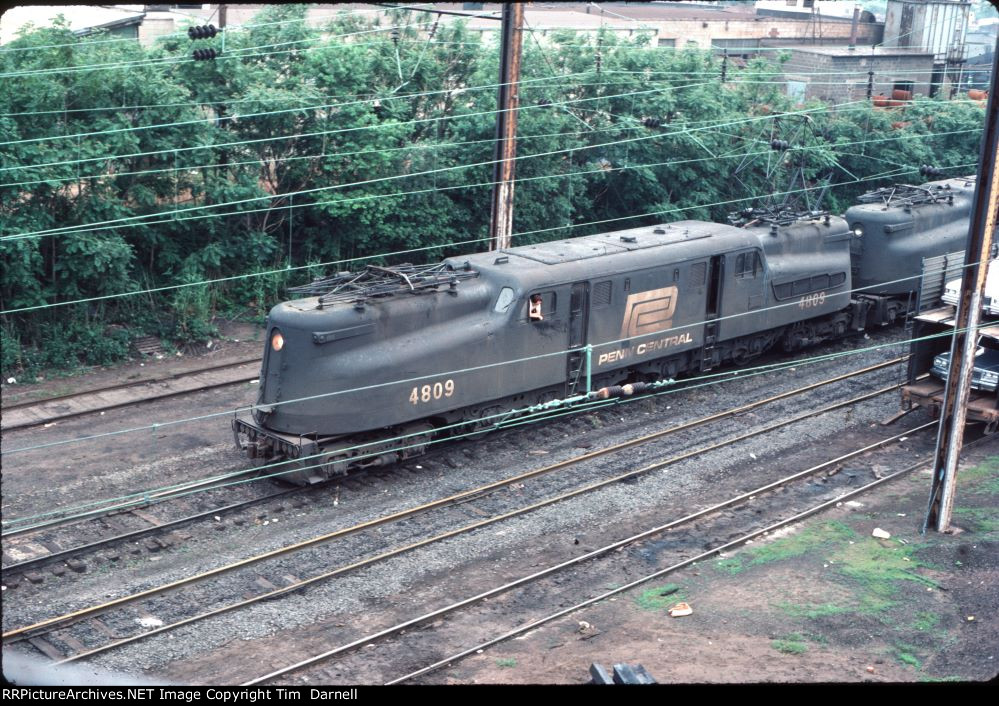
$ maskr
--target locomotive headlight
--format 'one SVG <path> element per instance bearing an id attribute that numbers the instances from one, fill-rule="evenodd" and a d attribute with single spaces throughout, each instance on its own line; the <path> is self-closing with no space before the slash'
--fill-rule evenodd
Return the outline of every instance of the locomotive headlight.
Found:
<path id="1" fill-rule="evenodd" d="M 278 331 L 274 331 L 271 340 L 271 346 L 274 351 L 279 351 L 283 348 L 284 340 L 282 334 Z"/>
<path id="2" fill-rule="evenodd" d="M 863 225 L 858 223 L 853 225 L 852 230 L 853 234 L 857 237 L 863 237 L 865 231 Z"/>

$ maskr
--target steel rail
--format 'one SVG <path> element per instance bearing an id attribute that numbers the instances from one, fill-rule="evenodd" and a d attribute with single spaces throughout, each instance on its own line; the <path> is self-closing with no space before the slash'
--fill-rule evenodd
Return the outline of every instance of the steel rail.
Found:
<path id="1" fill-rule="evenodd" d="M 430 510 L 450 505 L 485 494 L 486 489 L 497 489 L 615 451 L 632 447 L 643 441 L 650 441 L 682 429 L 698 426 L 706 421 L 734 415 L 760 405 L 893 364 L 899 360 L 893 360 L 801 388 L 673 428 L 586 454 L 445 498 L 300 542 L 164 585 L 3 633 L 3 641 L 32 637 L 87 617 L 263 561 L 314 546 L 367 529 L 380 526 Z M 513 512 L 510 516 L 521 514 L 623 481 L 794 423 L 878 396 L 899 388 L 902 384 L 895 384 L 845 401 L 836 403 L 733 437 L 609 479 L 597 482 Z M 357 567 L 353 565 L 256 597 L 260 600 L 301 588 L 305 585 Z M 456 531 L 442 535 L 434 541 L 469 531 L 489 522 L 484 521 Z M 134 637 L 141 638 L 193 621 L 188 620 Z M 399 550 L 395 554 L 429 543 L 425 540 Z M 366 561 L 370 563 L 395 555 L 387 553 Z M 242 602 L 217 611 L 222 612 L 248 603 Z"/>
<path id="2" fill-rule="evenodd" d="M 657 470 L 702 452 L 709 451 L 745 439 L 747 434 L 732 440 L 713 445 L 711 447 L 660 462 L 551 497 L 524 507 L 481 520 L 462 527 L 357 561 L 325 573 L 302 580 L 283 587 L 164 626 L 65 658 L 57 663 L 71 662 L 103 652 L 162 633 L 262 601 L 271 599 L 300 590 L 306 587 L 355 570 L 366 567 L 422 547 L 448 539 L 567 500 L 603 487 L 609 486 L 651 471 Z M 888 388 L 875 394 L 880 394 L 893 388 Z M 844 406 L 843 402 L 836 406 Z"/>
<path id="3" fill-rule="evenodd" d="M 517 579 L 409 620 L 307 659 L 246 682 L 242 686 L 255 685 L 335 656 L 360 648 L 377 640 L 397 633 L 529 583 L 662 532 L 693 521 L 720 510 L 745 501 L 753 497 L 874 449 L 935 425 L 935 421 L 923 425 L 882 440 L 765 485 L 658 526 Z M 595 602 L 638 584 L 633 582 L 627 586 L 601 595 Z M 391 683 L 407 679 L 419 674 L 413 673 Z M 745 540 L 741 539 L 724 546 L 731 546 Z M 658 573 L 642 580 L 654 578 Z M 697 560 L 705 555 L 698 555 Z"/>
<path id="4" fill-rule="evenodd" d="M 388 681 L 386 685 L 398 684 L 439 669 L 463 658 L 559 618 L 577 611 L 664 575 L 685 567 L 778 529 L 803 519 L 900 477 L 928 464 L 934 459 L 929 456 L 893 474 L 880 478 L 872 482 L 763 528 L 755 530 L 741 537 L 687 559 L 570 607 L 528 623 L 497 637 L 398 678 Z M 990 437 L 983 437 L 964 446 L 969 448 L 985 442 Z M 924 429 L 937 423 L 932 422 L 917 429 Z M 701 512 L 711 511 L 716 507 Z"/>
<path id="5" fill-rule="evenodd" d="M 153 378 L 72 393 L 48 398 L 17 403 L 3 407 L 1 412 L 19 411 L 48 404 L 61 402 L 153 384 L 170 383 L 197 375 L 254 363 L 260 364 L 261 357 L 257 356 L 249 359 Z M 258 371 L 256 374 L 228 381 L 206 385 L 196 389 L 167 392 L 118 403 L 114 403 L 92 410 L 73 411 L 52 415 L 41 419 L 12 424 L 3 428 L 4 432 L 35 427 L 61 420 L 72 418 L 146 402 L 189 394 L 250 381 L 259 378 Z"/>
<path id="6" fill-rule="evenodd" d="M 225 476 L 194 481 L 165 490 L 150 493 L 140 496 L 136 495 L 133 499 L 93 510 L 21 528 L 16 528 L 0 534 L 0 538 L 4 539 L 60 526 L 69 525 L 85 520 L 109 516 L 139 508 L 146 507 L 179 497 L 183 497 L 197 489 L 210 490 L 216 487 L 225 488 L 235 479 L 254 475 L 259 469 L 251 468 L 244 471 Z"/>
<path id="7" fill-rule="evenodd" d="M 584 454 L 537 470 L 538 474 L 560 469 L 564 466 L 588 460 L 607 453 L 611 453 L 661 437 L 720 419 L 730 415 L 734 416 L 781 399 L 813 390 L 819 387 L 904 362 L 909 359 L 907 354 L 896 358 L 768 398 L 726 411 L 632 440 Z M 66 524 L 66 517 L 44 523 L 0 533 L 0 537 L 7 538 L 33 531 Z M 103 508 L 74 516 L 70 519 L 87 518 L 104 513 L 109 510 L 130 510 L 131 504 L 120 504 L 109 508 Z M 473 491 L 468 491 L 468 497 L 480 492 L 484 493 L 523 479 L 523 475 Z M 184 486 L 178 492 L 185 492 L 193 486 Z M 13 524 L 19 520 L 15 519 L 6 521 Z M 170 494 L 161 499 L 170 499 Z"/>
<path id="8" fill-rule="evenodd" d="M 302 486 L 287 489 L 263 496 L 227 505 L 144 528 L 123 533 L 107 538 L 98 540 L 2 567 L 2 572 L 23 571 L 34 566 L 39 566 L 118 542 L 138 538 L 148 534 L 167 530 L 216 515 L 225 514 L 269 500 L 305 490 L 314 486 Z"/>

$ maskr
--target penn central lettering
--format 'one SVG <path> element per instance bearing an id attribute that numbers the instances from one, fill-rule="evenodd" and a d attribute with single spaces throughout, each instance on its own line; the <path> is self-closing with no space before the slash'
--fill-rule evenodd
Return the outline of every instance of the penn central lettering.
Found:
<path id="1" fill-rule="evenodd" d="M 615 363 L 633 356 L 641 356 L 647 353 L 693 342 L 692 333 L 686 333 L 665 337 L 657 340 L 641 343 L 637 345 L 600 355 L 597 363 L 598 367 L 606 363 Z"/>

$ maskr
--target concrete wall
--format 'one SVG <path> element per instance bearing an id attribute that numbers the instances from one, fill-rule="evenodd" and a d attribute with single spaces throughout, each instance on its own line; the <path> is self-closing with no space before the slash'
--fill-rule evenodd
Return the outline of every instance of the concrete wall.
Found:
<path id="1" fill-rule="evenodd" d="M 839 56 L 810 52 L 805 49 L 791 48 L 791 58 L 783 66 L 785 81 L 805 83 L 804 98 L 817 98 L 837 103 L 866 99 L 868 71 L 874 70 L 874 83 L 873 94 L 891 95 L 894 85 L 899 82 L 912 81 L 914 94 L 929 96 L 933 67 L 932 54 L 914 54 L 906 55 L 888 54 L 872 56 L 857 48 L 855 56 Z"/>
<path id="2" fill-rule="evenodd" d="M 689 42 L 695 43 L 698 47 L 707 49 L 711 47 L 711 40 L 718 38 L 732 38 L 810 41 L 814 38 L 845 45 L 850 38 L 851 22 L 827 22 L 817 23 L 806 20 L 760 17 L 752 20 L 738 20 L 721 22 L 697 20 L 674 20 L 658 23 L 658 39 L 675 39 L 679 48 Z M 881 41 L 883 26 L 879 23 L 858 23 L 857 44 L 871 45 Z"/>

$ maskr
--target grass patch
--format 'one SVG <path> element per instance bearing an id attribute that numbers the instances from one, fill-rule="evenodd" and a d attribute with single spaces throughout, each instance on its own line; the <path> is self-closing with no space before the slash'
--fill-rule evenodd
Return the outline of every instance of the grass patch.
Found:
<path id="1" fill-rule="evenodd" d="M 921 631 L 929 631 L 934 629 L 940 621 L 940 616 L 935 613 L 927 611 L 922 611 L 917 614 L 913 623 L 913 629 Z"/>
<path id="2" fill-rule="evenodd" d="M 785 654 L 789 654 L 796 655 L 805 653 L 809 647 L 804 643 L 802 636 L 796 634 L 792 634 L 783 639 L 779 639 L 771 641 L 771 646 L 776 650 Z"/>
<path id="3" fill-rule="evenodd" d="M 806 529 L 794 535 L 776 540 L 770 543 L 744 551 L 733 557 L 714 562 L 715 569 L 735 575 L 752 566 L 765 564 L 802 555 L 815 549 L 841 543 L 855 538 L 857 533 L 841 522 L 835 521 Z"/>
<path id="4" fill-rule="evenodd" d="M 895 646 L 895 658 L 901 663 L 911 666 L 917 670 L 922 670 L 922 665 L 921 660 L 914 655 L 915 649 L 912 645 L 899 644 Z"/>
<path id="5" fill-rule="evenodd" d="M 655 612 L 664 611 L 671 607 L 677 602 L 686 601 L 684 595 L 680 590 L 680 586 L 674 583 L 670 583 L 665 585 L 648 589 L 641 594 L 636 598 L 636 602 L 641 609 Z"/>
<path id="6" fill-rule="evenodd" d="M 999 534 L 999 518 L 995 510 L 979 508 L 954 508 L 954 515 L 971 530 L 978 533 L 987 534 Z"/>
<path id="7" fill-rule="evenodd" d="M 832 603 L 799 605 L 787 602 L 777 603 L 776 607 L 786 614 L 792 617 L 799 618 L 816 619 L 828 616 L 852 612 L 855 609 L 842 606 L 838 606 Z"/>
<path id="8" fill-rule="evenodd" d="M 912 581 L 937 589 L 937 583 L 915 572 L 923 564 L 916 558 L 917 545 L 884 546 L 879 542 L 870 540 L 860 542 L 841 548 L 832 558 L 839 573 L 859 583 L 868 593 L 864 598 L 872 609 L 876 606 L 891 607 L 898 592 L 895 581 Z"/>
<path id="9" fill-rule="evenodd" d="M 976 467 L 960 471 L 958 478 L 959 482 L 974 486 L 976 490 L 982 490 L 989 493 L 999 493 L 999 456 L 994 456 L 986 459 Z"/>
<path id="10" fill-rule="evenodd" d="M 501 658 L 496 660 L 497 666 L 504 668 L 512 668 L 516 666 L 517 662 L 516 658 Z"/>

